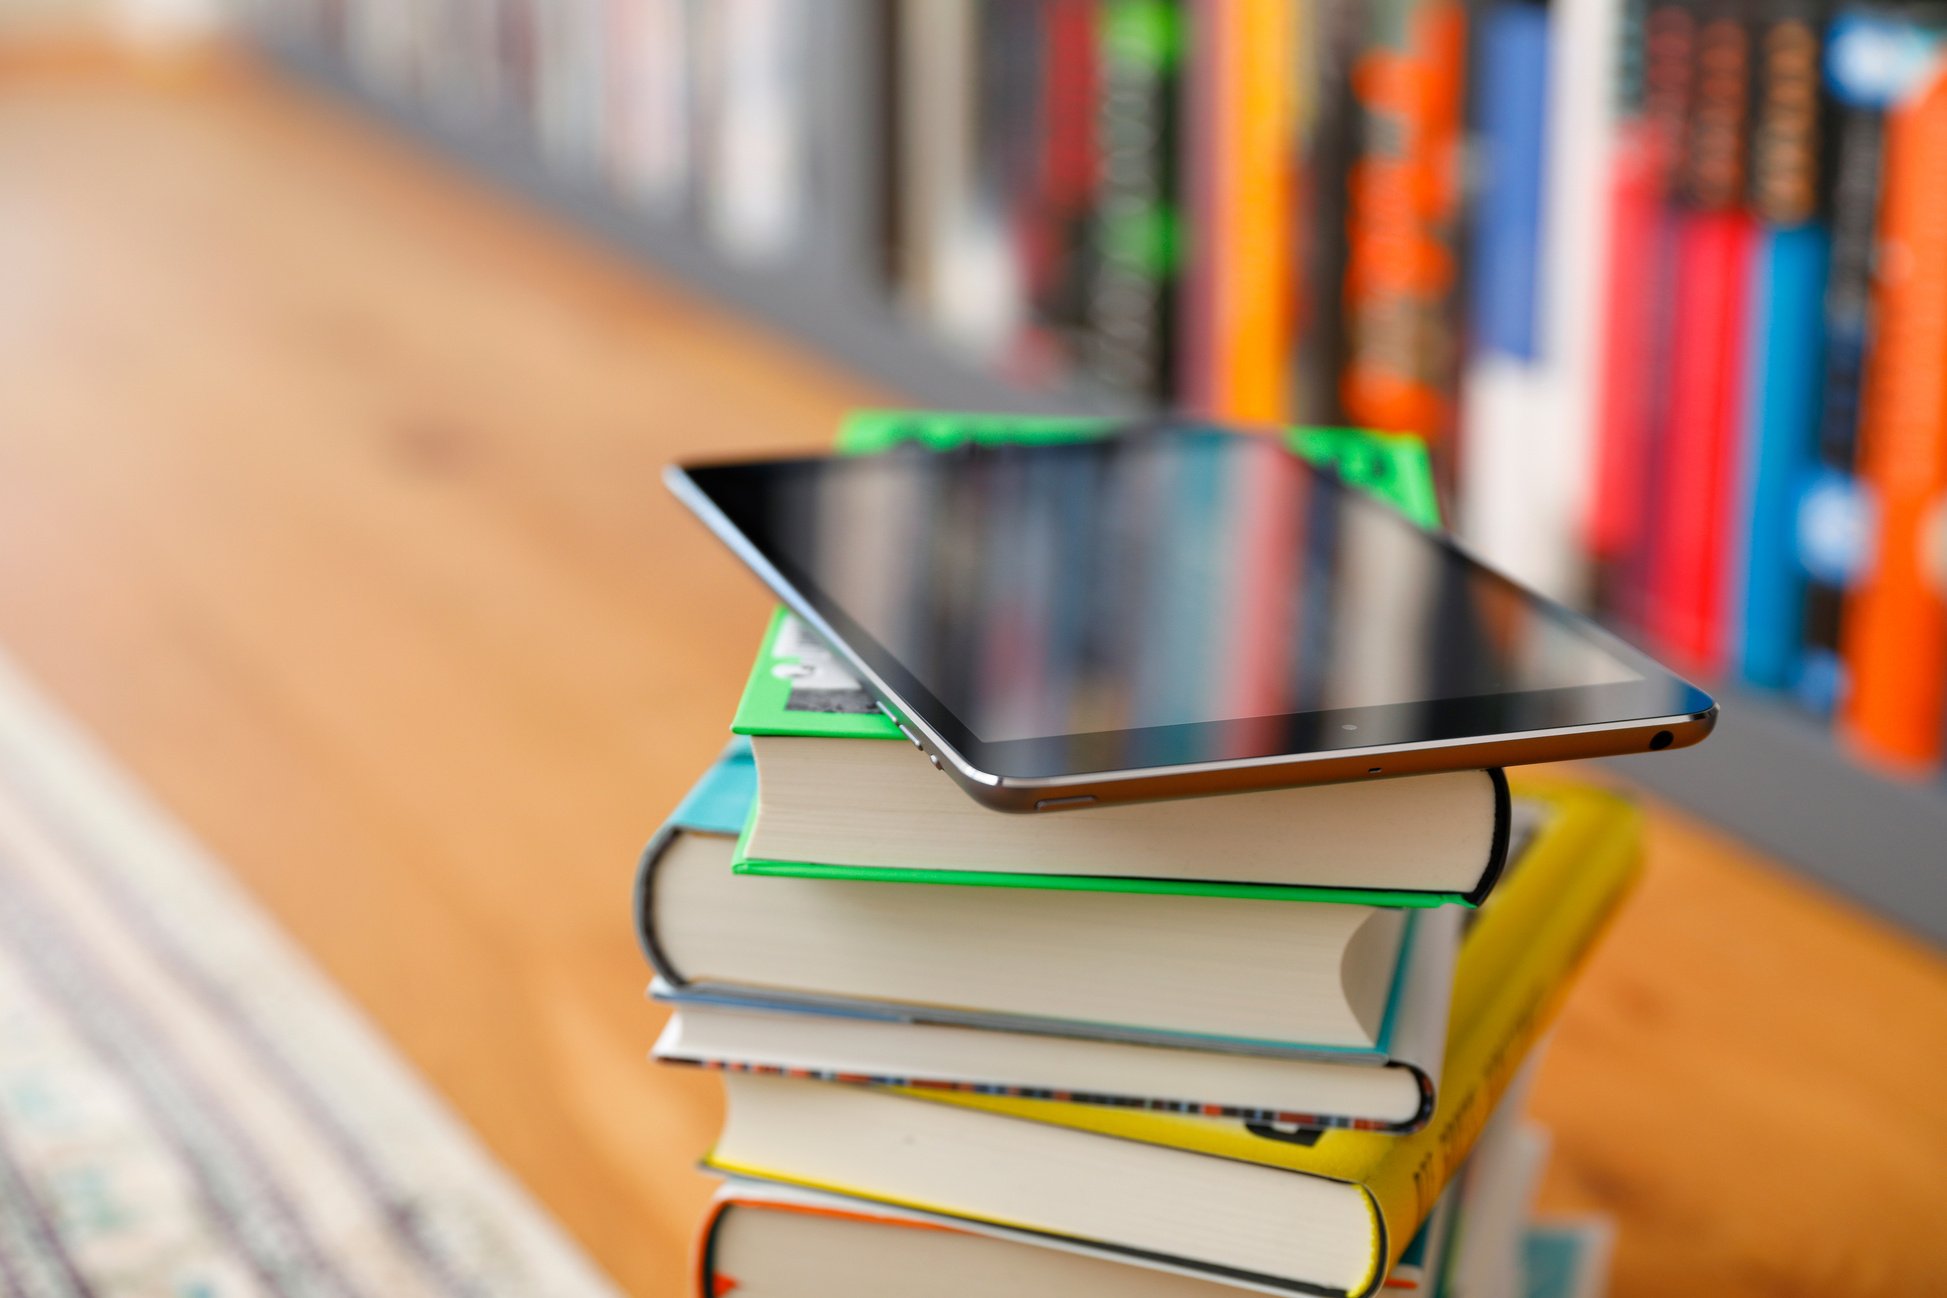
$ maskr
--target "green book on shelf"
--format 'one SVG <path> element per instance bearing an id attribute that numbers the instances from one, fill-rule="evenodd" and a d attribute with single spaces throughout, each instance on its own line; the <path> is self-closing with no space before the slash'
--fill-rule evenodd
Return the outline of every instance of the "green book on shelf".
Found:
<path id="1" fill-rule="evenodd" d="M 1025 817 L 985 809 L 931 770 L 847 667 L 804 623 L 780 607 L 770 622 L 731 729 L 751 739 L 759 774 L 759 797 L 736 852 L 734 869 L 745 874 L 936 884 L 1193 895 L 1416 906 L 1479 901 L 1493 885 L 1506 856 L 1510 813 L 1506 782 L 1499 771 L 1449 773 L 1322 788 L 1276 790 L 1168 803 L 1124 804 L 1064 815 Z M 838 440 L 841 453 L 871 454 L 910 444 L 941 450 L 971 442 L 1055 442 L 1106 435 L 1119 425 L 1107 419 L 871 411 L 849 417 Z M 1428 459 L 1417 438 L 1336 429 L 1301 429 L 1286 434 L 1293 451 L 1393 505 L 1424 527 L 1439 523 Z"/>

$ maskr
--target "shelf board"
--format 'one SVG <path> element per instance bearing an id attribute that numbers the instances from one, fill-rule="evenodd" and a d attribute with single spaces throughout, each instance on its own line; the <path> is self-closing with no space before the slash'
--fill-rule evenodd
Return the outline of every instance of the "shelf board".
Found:
<path id="1" fill-rule="evenodd" d="M 657 219 L 626 204 L 593 180 L 576 181 L 543 165 L 533 147 L 509 132 L 483 134 L 446 125 L 425 112 L 366 91 L 335 56 L 299 47 L 264 42 L 262 52 L 304 81 L 317 85 L 689 287 L 760 320 L 912 400 L 936 407 L 1050 413 L 1129 413 L 1132 408 L 1103 394 L 1026 392 L 946 353 L 869 289 L 869 277 L 827 238 L 823 255 L 757 269 L 729 265 L 698 231 Z M 1781 703 L 1740 689 L 1717 690 L 1723 714 L 1713 738 L 1698 748 L 1613 761 L 1617 774 L 1724 827 L 1824 884 L 1941 945 L 1947 940 L 1947 785 L 1904 783 L 1869 771 L 1839 750 L 1828 730 Z"/>
<path id="2" fill-rule="evenodd" d="M 1820 882 L 1940 944 L 1947 945 L 1947 788 L 1936 781 L 1910 782 L 1873 772 L 1843 751 L 1827 728 L 1785 703 L 1750 691 L 1724 686 L 1714 690 L 1722 711 L 1713 736 L 1701 746 L 1662 754 L 1614 759 L 1611 765 L 1620 776 L 1727 829 Z"/>

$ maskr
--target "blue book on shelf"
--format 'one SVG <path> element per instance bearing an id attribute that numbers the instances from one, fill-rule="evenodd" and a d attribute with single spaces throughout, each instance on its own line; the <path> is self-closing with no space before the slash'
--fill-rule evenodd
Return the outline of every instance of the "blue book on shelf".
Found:
<path id="1" fill-rule="evenodd" d="M 1750 318 L 1746 447 L 1746 522 L 1741 586 L 1740 673 L 1751 684 L 1774 689 L 1789 689 L 1799 676 L 1805 614 L 1806 573 L 1798 553 L 1796 532 L 1800 487 L 1817 463 L 1825 332 L 1823 299 L 1829 263 L 1829 238 L 1822 224 L 1767 228 L 1760 236 Z"/>
<path id="2" fill-rule="evenodd" d="M 1545 7 L 1534 3 L 1511 2 L 1494 4 L 1482 14 L 1478 34 L 1476 111 L 1485 175 L 1475 213 L 1472 254 L 1474 268 L 1471 309 L 1475 347 L 1523 360 L 1538 358 L 1537 300 L 1548 91 L 1549 19 Z"/>

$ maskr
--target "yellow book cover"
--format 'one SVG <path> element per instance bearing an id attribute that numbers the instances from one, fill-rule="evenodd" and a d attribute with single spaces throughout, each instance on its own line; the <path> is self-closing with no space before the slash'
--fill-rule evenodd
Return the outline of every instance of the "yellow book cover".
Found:
<path id="1" fill-rule="evenodd" d="M 1583 786 L 1518 781 L 1514 793 L 1545 808 L 1544 821 L 1513 871 L 1480 912 L 1463 942 L 1457 966 L 1447 1050 L 1433 1118 L 1422 1131 L 1404 1136 L 1337 1130 L 1287 1140 L 1256 1134 L 1243 1123 L 1139 1110 L 932 1090 L 902 1089 L 904 1095 L 1336 1180 L 1363 1188 L 1374 1212 L 1373 1259 L 1364 1283 L 1350 1292 L 1369 1293 L 1382 1281 L 1473 1144 L 1515 1073 L 1555 1014 L 1579 965 L 1640 870 L 1641 838 L 1637 812 L 1622 798 Z"/>

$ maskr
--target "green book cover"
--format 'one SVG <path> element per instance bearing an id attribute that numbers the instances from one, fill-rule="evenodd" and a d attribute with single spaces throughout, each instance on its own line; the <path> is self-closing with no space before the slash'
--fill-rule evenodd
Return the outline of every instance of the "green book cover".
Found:
<path id="1" fill-rule="evenodd" d="M 804 623 L 779 606 L 773 613 L 731 727 L 737 735 L 906 740 L 841 659 Z M 740 873 L 873 881 L 1159 893 L 1400 906 L 1432 906 L 1465 899 L 1456 894 L 1382 889 L 1351 889 L 1085 876 L 904 869 L 751 859 L 745 851 L 747 826 L 733 867 Z M 836 442 L 841 454 L 874 454 L 909 444 L 945 450 L 971 442 L 1033 444 L 1085 439 L 1110 433 L 1123 422 L 1106 418 L 873 410 L 849 415 Z M 1395 507 L 1421 526 L 1438 527 L 1438 511 L 1428 455 L 1417 437 L 1342 429 L 1312 428 L 1289 430 L 1286 443 L 1298 454 Z"/>

